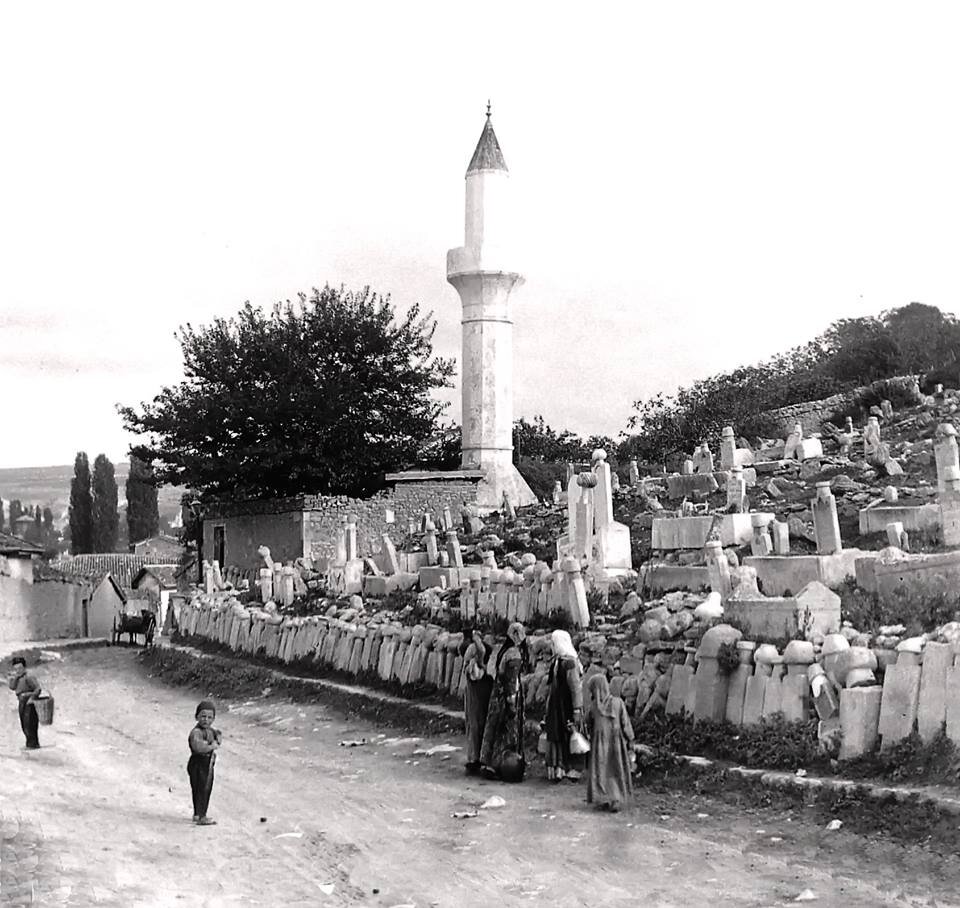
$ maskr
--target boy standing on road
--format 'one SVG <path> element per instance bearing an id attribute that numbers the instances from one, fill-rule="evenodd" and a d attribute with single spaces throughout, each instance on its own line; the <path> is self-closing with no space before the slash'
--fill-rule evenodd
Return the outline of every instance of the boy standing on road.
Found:
<path id="1" fill-rule="evenodd" d="M 198 704 L 195 714 L 197 724 L 191 731 L 188 738 L 191 755 L 188 762 L 187 769 L 192 791 L 194 813 L 192 821 L 198 825 L 214 825 L 216 821 L 206 816 L 214 779 L 214 766 L 216 758 L 216 752 L 222 742 L 222 733 L 212 726 L 215 716 L 215 707 L 212 701 L 204 700 Z"/>
<path id="2" fill-rule="evenodd" d="M 9 687 L 14 691 L 18 701 L 18 709 L 21 726 L 26 739 L 26 748 L 31 750 L 40 748 L 38 737 L 39 717 L 32 701 L 40 693 L 41 687 L 35 676 L 27 672 L 25 658 L 16 655 L 12 660 L 12 666 L 13 670 L 8 680 Z"/>

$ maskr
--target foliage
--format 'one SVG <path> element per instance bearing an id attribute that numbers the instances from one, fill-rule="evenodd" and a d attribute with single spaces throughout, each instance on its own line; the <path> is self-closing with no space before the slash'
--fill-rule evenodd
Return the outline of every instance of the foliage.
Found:
<path id="1" fill-rule="evenodd" d="M 819 750 L 816 718 L 803 722 L 787 722 L 779 715 L 771 719 L 765 719 L 756 725 L 740 727 L 725 721 L 699 720 L 694 724 L 684 715 L 668 715 L 662 713 L 649 713 L 642 722 L 635 722 L 636 741 L 656 747 L 664 747 L 677 754 L 705 756 L 734 761 L 746 766 L 773 769 L 794 769 L 807 767 L 825 762 L 825 757 Z"/>
<path id="2" fill-rule="evenodd" d="M 900 591 L 888 600 L 881 601 L 879 595 L 860 589 L 852 578 L 836 589 L 841 598 L 841 619 L 850 621 L 855 628 L 863 632 L 876 632 L 881 626 L 904 624 L 907 636 L 916 636 L 930 631 L 950 621 L 957 620 L 960 613 L 960 594 L 949 594 L 945 592 L 929 593 L 923 596 L 916 596 Z"/>
<path id="3" fill-rule="evenodd" d="M 840 764 L 843 775 L 855 778 L 879 778 L 900 782 L 922 782 L 926 784 L 943 784 L 956 785 L 960 780 L 960 751 L 946 735 L 943 727 L 939 733 L 930 743 L 924 743 L 915 729 L 907 738 L 889 747 Z"/>
<path id="4" fill-rule="evenodd" d="M 269 312 L 248 303 L 234 317 L 196 328 L 188 324 L 178 331 L 184 363 L 185 381 L 164 389 L 150 402 L 119 409 L 126 429 L 148 439 L 130 452 L 155 466 L 157 482 L 185 485 L 205 499 L 216 496 L 279 497 L 306 491 L 366 496 L 381 486 L 382 473 L 413 466 L 422 445 L 437 432 L 437 421 L 444 407 L 430 396 L 434 391 L 449 386 L 453 362 L 433 356 L 432 341 L 435 324 L 415 306 L 399 319 L 389 299 L 365 289 L 355 293 L 326 287 L 294 302 L 278 303 Z"/>
<path id="5" fill-rule="evenodd" d="M 3 501 L 4 500 L 0 499 L 0 532 L 3 532 L 5 528 L 4 523 L 5 523 L 4 514 L 4 506 Z"/>
<path id="6" fill-rule="evenodd" d="M 564 481 L 566 474 L 566 463 L 558 463 L 544 462 L 530 457 L 520 456 L 517 466 L 518 470 L 536 497 L 540 500 L 552 500 L 553 491 L 557 480 Z"/>
<path id="7" fill-rule="evenodd" d="M 737 646 L 735 642 L 725 642 L 720 644 L 717 657 L 718 667 L 720 671 L 726 674 L 730 674 L 737 668 L 740 663 Z"/>
<path id="8" fill-rule="evenodd" d="M 157 535 L 159 528 L 159 517 L 157 488 L 151 465 L 131 455 L 130 468 L 125 488 L 127 511 L 128 538 L 131 545 Z"/>
<path id="9" fill-rule="evenodd" d="M 820 399 L 898 375 L 945 369 L 954 383 L 957 379 L 960 350 L 960 325 L 954 317 L 932 306 L 914 303 L 874 317 L 839 319 L 815 340 L 760 363 L 703 379 L 668 396 L 663 394 L 635 401 L 627 431 L 633 433 L 621 443 L 620 456 L 662 462 L 671 455 L 687 455 L 704 439 L 716 439 L 725 425 L 733 425 L 739 434 L 749 437 L 773 435 L 776 427 L 765 414 L 783 406 Z M 858 407 L 880 402 L 876 400 L 857 400 Z"/>
<path id="10" fill-rule="evenodd" d="M 522 418 L 514 422 L 513 435 L 514 454 L 517 459 L 527 458 L 546 463 L 590 462 L 593 450 L 603 448 L 611 459 L 617 455 L 617 442 L 606 436 L 594 436 L 584 439 L 567 429 L 558 432 L 546 424 L 542 415 L 536 415 L 532 423 Z"/>
<path id="11" fill-rule="evenodd" d="M 11 534 L 16 535 L 17 531 L 16 522 L 23 515 L 24 511 L 22 503 L 19 499 L 12 499 L 10 503 L 9 516 L 9 525 Z"/>
<path id="12" fill-rule="evenodd" d="M 900 354 L 899 370 L 911 374 L 922 373 L 935 368 L 942 369 L 953 365 L 955 378 L 957 357 L 960 347 L 960 325 L 954 315 L 941 312 L 939 308 L 917 302 L 912 302 L 905 306 L 885 312 L 882 316 L 884 324 L 896 339 Z"/>
<path id="13" fill-rule="evenodd" d="M 78 452 L 75 459 L 74 474 L 71 484 L 69 511 L 70 545 L 71 554 L 85 554 L 94 552 L 93 511 L 93 501 L 91 491 L 91 482 L 89 462 L 86 452 Z"/>
<path id="14" fill-rule="evenodd" d="M 92 482 L 93 498 L 92 506 L 93 522 L 93 551 L 99 553 L 108 553 L 116 551 L 119 526 L 118 507 L 118 491 L 113 463 L 103 454 L 99 454 L 95 460 Z"/>

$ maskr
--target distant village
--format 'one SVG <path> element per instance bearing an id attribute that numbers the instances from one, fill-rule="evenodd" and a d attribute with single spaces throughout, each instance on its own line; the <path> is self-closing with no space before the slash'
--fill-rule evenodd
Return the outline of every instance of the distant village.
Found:
<path id="1" fill-rule="evenodd" d="M 80 454 L 75 466 L 0 470 L 0 641 L 69 638 L 111 638 L 116 635 L 120 615 L 149 612 L 162 623 L 171 591 L 188 586 L 196 569 L 195 558 L 182 543 L 183 522 L 179 488 L 158 488 L 136 468 L 122 462 L 115 467 L 102 455 L 96 459 L 94 475 L 80 467 Z M 105 478 L 102 490 L 97 488 L 97 466 Z"/>

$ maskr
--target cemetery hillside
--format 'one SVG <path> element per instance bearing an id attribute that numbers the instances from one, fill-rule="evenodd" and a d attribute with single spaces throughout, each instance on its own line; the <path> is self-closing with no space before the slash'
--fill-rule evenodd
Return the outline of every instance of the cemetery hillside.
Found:
<path id="1" fill-rule="evenodd" d="M 418 703 L 456 708 L 465 692 L 464 646 L 477 629 L 489 644 L 491 673 L 508 624 L 525 626 L 532 661 L 521 680 L 530 740 L 547 705 L 553 629 L 572 633 L 586 681 L 596 672 L 607 676 L 631 715 L 642 758 L 655 774 L 683 754 L 730 760 L 761 770 L 800 770 L 856 779 L 954 781 L 960 764 L 960 595 L 960 462 L 957 439 L 960 332 L 953 318 L 916 302 L 873 319 L 840 320 L 819 338 L 772 361 L 706 379 L 667 397 L 639 404 L 629 433 L 616 442 L 554 431 L 539 418 L 514 424 L 515 460 L 537 501 L 526 506 L 505 491 L 496 506 L 482 503 L 484 479 L 455 464 L 402 464 L 374 495 L 362 498 L 314 491 L 281 499 L 213 497 L 202 505 L 203 587 L 174 598 L 166 623 L 181 643 L 286 670 L 293 676 L 347 680 Z M 304 534 L 292 540 L 275 529 L 278 517 L 296 519 Z M 158 669 L 176 674 L 176 662 L 164 657 Z M 460 438 L 447 430 L 451 450 Z"/>
<path id="2" fill-rule="evenodd" d="M 871 317 L 840 318 L 800 347 L 656 394 L 632 384 L 648 373 L 638 364 L 618 387 L 605 387 L 615 358 L 557 356 L 550 330 L 583 352 L 582 314 L 550 297 L 552 322 L 531 339 L 564 369 L 545 407 L 593 406 L 581 388 L 602 389 L 615 438 L 514 411 L 515 376 L 537 375 L 513 334 L 540 320 L 515 318 L 523 264 L 507 169 L 490 105 L 463 179 L 463 238 L 436 261 L 437 315 L 365 286 L 328 285 L 266 307 L 246 301 L 231 315 L 208 308 L 176 333 L 181 371 L 148 372 L 108 413 L 129 440 L 128 463 L 79 449 L 72 467 L 0 472 L 0 659 L 8 673 L 7 739 L 25 742 L 0 772 L 0 902 L 6 904 L 427 906 L 780 905 L 809 901 L 846 906 L 950 904 L 960 869 L 960 321 L 935 306 L 913 301 Z M 621 310 L 623 343 L 656 357 L 662 334 L 636 338 Z M 349 267 L 380 274 L 357 249 Z M 597 237 L 610 266 L 627 260 Z M 698 318 L 693 310 L 676 313 L 681 333 Z M 264 255 L 263 276 L 288 268 Z M 423 142 L 416 153 L 431 159 L 442 146 Z M 311 200 L 309 224 L 328 211 Z M 238 262 L 232 238 L 214 237 Z M 391 145 L 398 161 L 414 138 Z M 378 142 L 350 149 L 376 156 Z M 756 318 L 755 342 L 771 324 Z"/>

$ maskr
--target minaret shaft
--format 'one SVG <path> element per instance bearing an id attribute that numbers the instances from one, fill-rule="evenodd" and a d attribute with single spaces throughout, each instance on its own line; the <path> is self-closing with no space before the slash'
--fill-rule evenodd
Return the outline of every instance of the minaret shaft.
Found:
<path id="1" fill-rule="evenodd" d="M 513 344 L 510 306 L 512 293 L 524 282 L 520 273 L 514 269 L 511 238 L 513 221 L 509 207 L 509 176 L 489 116 L 466 176 L 464 246 L 447 252 L 447 280 L 457 289 L 462 305 L 462 468 L 486 470 L 489 496 L 498 507 L 504 492 L 515 505 L 533 503 L 534 497 L 512 463 L 513 385 Z"/>

